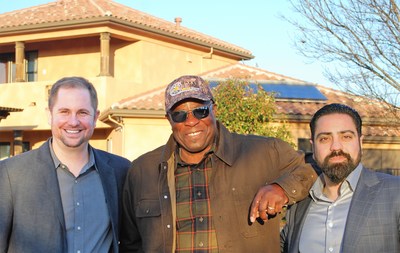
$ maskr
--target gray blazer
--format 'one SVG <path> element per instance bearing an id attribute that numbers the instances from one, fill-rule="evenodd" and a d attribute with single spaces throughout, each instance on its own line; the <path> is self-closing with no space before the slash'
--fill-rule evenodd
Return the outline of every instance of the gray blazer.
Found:
<path id="1" fill-rule="evenodd" d="M 400 177 L 374 172 L 367 169 L 363 168 L 361 175 L 352 199 L 344 233 L 341 252 L 348 253 L 400 253 Z M 299 253 L 299 240 L 304 221 L 305 214 L 308 212 L 311 198 L 309 197 L 304 200 L 292 206 L 287 214 L 287 224 L 281 232 L 281 248 L 282 252 Z"/>
<path id="2" fill-rule="evenodd" d="M 66 234 L 64 217 L 57 176 L 49 147 L 49 140 L 39 148 L 0 162 L 0 252 L 31 253 L 62 253 L 67 252 Z M 102 151 L 93 149 L 97 168 L 102 182 L 110 215 L 113 238 L 112 252 L 118 252 L 120 206 L 122 186 L 130 163 L 127 159 Z"/>

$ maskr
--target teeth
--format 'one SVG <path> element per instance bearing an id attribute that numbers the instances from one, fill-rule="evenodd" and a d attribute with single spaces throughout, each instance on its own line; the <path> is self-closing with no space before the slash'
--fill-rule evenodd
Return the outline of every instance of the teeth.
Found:
<path id="1" fill-rule="evenodd" d="M 66 130 L 67 133 L 76 134 L 74 133 L 79 133 L 79 130 Z"/>
<path id="2" fill-rule="evenodd" d="M 190 133 L 187 135 L 191 136 L 195 136 L 201 133 L 199 132 L 193 132 L 195 133 Z"/>

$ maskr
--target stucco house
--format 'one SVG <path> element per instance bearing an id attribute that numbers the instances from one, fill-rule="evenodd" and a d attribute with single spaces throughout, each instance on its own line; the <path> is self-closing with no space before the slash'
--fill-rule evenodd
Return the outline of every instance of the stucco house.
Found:
<path id="1" fill-rule="evenodd" d="M 54 82 L 65 76 L 82 76 L 90 80 L 95 86 L 99 95 L 99 109 L 103 111 L 117 101 L 168 83 L 178 76 L 185 74 L 197 74 L 244 60 L 253 58 L 251 52 L 242 48 L 184 27 L 180 18 L 176 18 L 174 22 L 169 22 L 109 0 L 59 0 L 42 5 L 0 14 L 0 79 L 1 91 L 0 96 L 1 106 L 23 108 L 22 112 L 13 114 L 0 122 L 0 150 L 10 150 L 12 156 L 16 153 L 14 138 L 23 138 L 24 149 L 36 148 L 50 136 L 45 110 L 49 89 Z M 99 122 L 91 144 L 99 148 L 110 149 L 109 135 L 113 129 L 110 125 Z M 8 155 L 1 153 L 1 158 Z"/>
<path id="2" fill-rule="evenodd" d="M 254 57 L 250 51 L 184 27 L 180 18 L 176 18 L 174 22 L 169 22 L 111 1 L 101 0 L 61 0 L 12 12 L 0 14 L 0 106 L 22 108 L 20 112 L 11 114 L 0 122 L 0 159 L 25 150 L 36 148 L 51 135 L 45 112 L 48 90 L 55 81 L 64 76 L 82 76 L 94 83 L 99 94 L 101 114 L 91 144 L 99 148 L 133 159 L 142 154 L 165 143 L 171 132 L 164 110 L 164 89 L 169 82 L 183 74 L 198 74 L 214 85 L 227 78 L 245 79 L 252 83 L 261 84 L 264 88 L 277 94 L 276 101 L 277 108 L 275 125 L 285 121 L 290 127 L 294 143 L 303 151 L 310 152 L 308 123 L 314 112 L 325 104 L 336 102 L 348 104 L 359 111 L 364 121 L 364 163 L 369 167 L 379 170 L 400 169 L 400 125 L 387 119 L 393 117 L 387 113 L 387 108 L 379 102 L 264 70 L 248 66 L 242 63 Z"/>

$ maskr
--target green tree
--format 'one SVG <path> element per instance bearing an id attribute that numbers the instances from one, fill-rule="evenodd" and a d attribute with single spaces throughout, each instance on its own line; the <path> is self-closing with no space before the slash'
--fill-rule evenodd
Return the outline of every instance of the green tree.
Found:
<path id="1" fill-rule="evenodd" d="M 285 122 L 277 122 L 273 120 L 276 110 L 274 95 L 267 93 L 259 84 L 255 87 L 251 85 L 248 81 L 233 79 L 228 79 L 228 80 L 220 82 L 213 90 L 214 95 L 217 106 L 217 117 L 230 131 L 243 134 L 252 134 L 265 136 L 276 137 L 286 141 L 293 146 L 292 137 Z"/>

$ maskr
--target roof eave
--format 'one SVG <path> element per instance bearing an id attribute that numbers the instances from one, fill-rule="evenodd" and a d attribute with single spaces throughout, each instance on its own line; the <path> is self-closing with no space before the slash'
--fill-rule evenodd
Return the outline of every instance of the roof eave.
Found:
<path id="1" fill-rule="evenodd" d="M 145 118 L 160 119 L 165 118 L 165 111 L 163 110 L 156 110 L 136 109 L 112 109 L 110 108 L 101 113 L 101 114 L 98 119 L 103 122 L 104 122 L 108 121 L 109 117 L 115 118 L 113 117 L 137 118 Z"/>
<path id="2" fill-rule="evenodd" d="M 161 30 L 157 28 L 144 25 L 113 17 L 106 16 L 104 17 L 95 17 L 83 19 L 61 21 L 27 25 L 7 27 L 0 28 L 0 37 L 3 36 L 15 35 L 27 33 L 33 33 L 46 31 L 50 31 L 58 29 L 64 29 L 68 30 L 82 27 L 112 24 L 140 30 L 150 34 L 157 35 L 171 39 L 176 42 L 185 42 L 208 49 L 212 48 L 216 54 L 218 50 L 222 54 L 230 55 L 241 60 L 249 60 L 255 58 L 251 53 L 241 52 L 218 45 L 201 41 L 193 38 L 189 38 L 185 36 Z"/>

